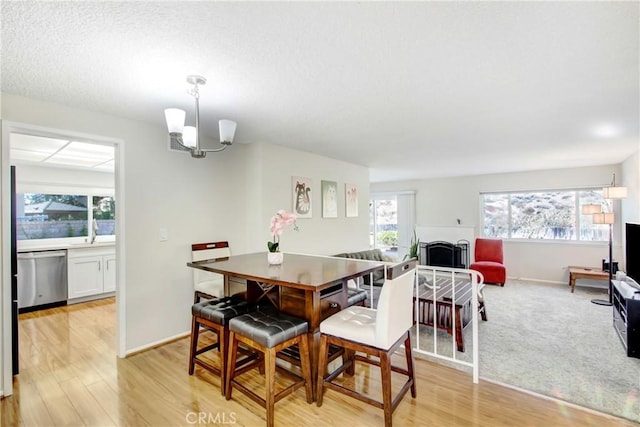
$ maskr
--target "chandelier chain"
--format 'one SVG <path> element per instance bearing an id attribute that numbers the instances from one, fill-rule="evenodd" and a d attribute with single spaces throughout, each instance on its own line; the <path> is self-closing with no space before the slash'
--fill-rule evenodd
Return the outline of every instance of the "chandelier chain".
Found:
<path id="1" fill-rule="evenodd" d="M 187 93 L 195 98 L 199 98 L 199 92 L 198 85 L 199 84 L 195 83 L 193 84 L 193 88 L 187 90 Z"/>

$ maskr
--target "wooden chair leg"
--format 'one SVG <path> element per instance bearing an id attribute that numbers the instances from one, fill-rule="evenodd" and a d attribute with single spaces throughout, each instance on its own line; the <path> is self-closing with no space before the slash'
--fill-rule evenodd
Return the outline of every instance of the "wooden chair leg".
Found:
<path id="1" fill-rule="evenodd" d="M 218 348 L 220 364 L 220 384 L 221 394 L 225 397 L 226 388 L 226 380 L 228 359 L 227 354 L 228 350 L 229 342 L 228 330 L 224 327 L 220 327 L 217 333 L 218 337 Z"/>
<path id="2" fill-rule="evenodd" d="M 319 349 L 318 371 L 318 375 L 316 385 L 317 388 L 316 393 L 316 403 L 318 407 L 321 407 L 322 405 L 324 386 L 324 378 L 327 372 L 328 348 L 328 341 L 327 336 L 321 334 Z"/>
<path id="3" fill-rule="evenodd" d="M 391 368 L 389 354 L 383 350 L 380 354 L 380 362 L 382 386 L 384 416 L 385 420 L 385 427 L 392 427 L 392 413 L 393 411 L 391 389 Z"/>
<path id="4" fill-rule="evenodd" d="M 190 345 L 189 366 L 188 371 L 189 375 L 193 375 L 195 367 L 194 358 L 196 354 L 199 335 L 200 326 L 195 316 L 192 316 L 191 339 Z"/>
<path id="5" fill-rule="evenodd" d="M 411 389 L 411 394 L 413 398 L 416 398 L 416 388 L 414 372 L 414 361 L 412 352 L 412 348 L 411 335 L 408 331 L 404 343 L 406 360 L 408 375 L 412 382 Z"/>
<path id="6" fill-rule="evenodd" d="M 266 395 L 265 403 L 266 409 L 267 427 L 274 427 L 275 391 L 276 352 L 271 348 L 265 352 L 265 363 Z"/>
<path id="7" fill-rule="evenodd" d="M 346 375 L 350 376 L 354 376 L 355 374 L 355 353 L 353 350 L 347 349 L 345 347 L 344 352 L 342 357 L 343 361 L 343 364 L 350 362 L 350 365 L 346 368 L 345 373 Z"/>
<path id="8" fill-rule="evenodd" d="M 224 389 L 225 389 L 225 396 L 226 400 L 230 400 L 232 396 L 232 382 L 234 375 L 236 362 L 237 358 L 237 354 L 238 342 L 235 337 L 235 333 L 231 331 L 228 338 L 230 345 L 228 357 L 227 370 Z"/>
<path id="9" fill-rule="evenodd" d="M 299 349 L 300 347 L 301 364 L 301 368 L 303 376 L 305 380 L 305 390 L 307 402 L 309 404 L 313 402 L 313 395 L 311 374 L 310 356 L 308 334 L 303 334 L 300 338 Z"/>

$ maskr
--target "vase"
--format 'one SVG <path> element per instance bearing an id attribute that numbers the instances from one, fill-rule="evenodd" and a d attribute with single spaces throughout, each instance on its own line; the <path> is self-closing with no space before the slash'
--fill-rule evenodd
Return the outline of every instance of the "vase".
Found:
<path id="1" fill-rule="evenodd" d="M 281 252 L 268 252 L 268 263 L 271 265 L 275 265 L 282 264 L 283 260 L 283 253 Z"/>
<path id="2" fill-rule="evenodd" d="M 268 277 L 271 279 L 279 279 L 280 277 L 281 270 L 282 266 L 281 264 L 270 264 L 268 267 Z"/>

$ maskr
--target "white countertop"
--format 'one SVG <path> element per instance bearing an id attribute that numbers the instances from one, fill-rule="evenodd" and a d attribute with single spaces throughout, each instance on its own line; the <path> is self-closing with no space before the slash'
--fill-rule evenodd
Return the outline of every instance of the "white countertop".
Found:
<path id="1" fill-rule="evenodd" d="M 18 253 L 32 252 L 54 250 L 84 249 L 89 248 L 100 248 L 115 247 L 115 241 L 111 241 L 107 242 L 94 242 L 93 244 L 85 242 L 75 243 L 55 243 L 47 244 L 47 243 L 24 246 L 18 245 Z"/>

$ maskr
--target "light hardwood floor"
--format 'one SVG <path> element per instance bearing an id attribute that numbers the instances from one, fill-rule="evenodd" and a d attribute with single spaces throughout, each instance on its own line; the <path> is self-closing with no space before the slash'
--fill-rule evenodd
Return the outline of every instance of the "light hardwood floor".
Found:
<path id="1" fill-rule="evenodd" d="M 234 393 L 232 401 L 226 401 L 220 393 L 218 378 L 198 367 L 194 376 L 187 374 L 188 337 L 124 359 L 116 357 L 115 308 L 114 299 L 104 300 L 20 315 L 20 372 L 14 381 L 14 395 L 1 400 L 1 426 L 179 426 L 217 424 L 248 426 L 265 426 L 265 411 L 241 394 Z M 594 413 L 482 381 L 474 386 L 468 374 L 417 359 L 416 364 L 418 398 L 414 399 L 407 395 L 394 413 L 394 426 L 639 426 L 634 423 Z M 306 403 L 303 388 L 276 404 L 276 426 L 383 426 L 383 411 L 328 390 L 321 408 Z M 355 377 L 347 380 L 363 391 L 379 395 L 379 374 L 375 367 L 358 367 Z M 246 373 L 259 390 L 261 377 L 256 373 Z"/>

